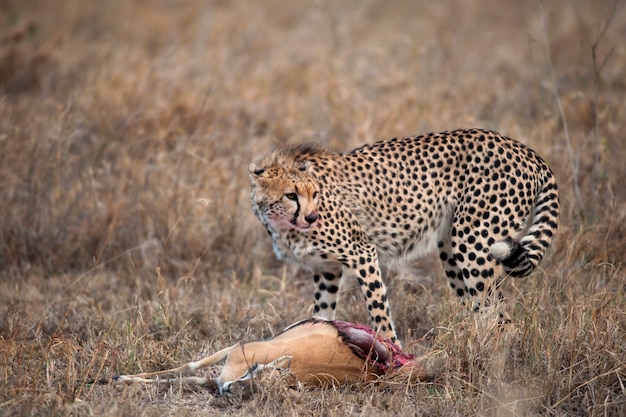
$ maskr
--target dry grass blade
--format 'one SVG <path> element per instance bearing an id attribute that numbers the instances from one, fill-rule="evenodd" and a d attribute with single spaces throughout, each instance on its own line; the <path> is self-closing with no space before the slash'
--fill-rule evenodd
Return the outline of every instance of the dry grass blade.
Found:
<path id="1" fill-rule="evenodd" d="M 595 376 L 589 380 L 584 382 L 577 386 L 569 393 L 559 401 L 552 405 L 552 408 L 557 408 L 565 401 L 571 398 L 572 394 L 582 388 L 600 378 L 602 378 L 615 373 L 618 377 L 622 371 L 626 369 L 626 365 L 620 365 L 614 369 L 602 374 Z M 620 386 L 621 384 L 621 378 L 620 380 Z"/>

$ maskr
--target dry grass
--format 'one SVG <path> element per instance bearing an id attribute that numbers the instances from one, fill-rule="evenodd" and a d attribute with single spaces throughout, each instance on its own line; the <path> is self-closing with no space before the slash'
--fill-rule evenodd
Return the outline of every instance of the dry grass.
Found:
<path id="1" fill-rule="evenodd" d="M 334 1 L 303 2 L 153 1 L 3 0 L 0 39 L 0 415 L 320 415 L 626 415 L 626 305 L 624 259 L 626 239 L 626 21 L 622 4 L 596 48 L 596 69 L 609 56 L 601 71 L 594 71 L 592 48 L 611 12 L 611 2 L 564 1 L 536 2 L 430 2 Z M 515 329 L 508 333 L 493 332 L 490 317 L 465 313 L 449 295 L 440 272 L 429 260 L 398 276 L 391 285 L 394 313 L 407 351 L 446 353 L 448 366 L 434 383 L 408 386 L 390 380 L 374 385 L 292 391 L 279 384 L 263 386 L 251 399 L 224 399 L 197 388 L 102 385 L 114 374 L 165 369 L 237 341 L 268 337 L 289 323 L 311 315 L 309 274 L 274 261 L 269 240 L 249 209 L 246 166 L 277 145 L 313 140 L 341 150 L 384 137 L 470 126 L 492 128 L 522 140 L 545 156 L 560 179 L 563 213 L 558 238 L 549 257 L 532 277 L 507 283 Z M 340 318 L 363 322 L 367 318 L 357 291 L 345 290 Z"/>

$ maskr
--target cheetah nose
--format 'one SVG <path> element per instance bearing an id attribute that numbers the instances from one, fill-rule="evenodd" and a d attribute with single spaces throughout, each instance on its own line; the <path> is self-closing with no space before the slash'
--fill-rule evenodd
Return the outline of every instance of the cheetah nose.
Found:
<path id="1" fill-rule="evenodd" d="M 306 223 L 312 224 L 320 218 L 320 217 L 317 211 L 313 211 L 312 213 L 308 214 L 305 218 L 305 220 L 308 222 Z"/>

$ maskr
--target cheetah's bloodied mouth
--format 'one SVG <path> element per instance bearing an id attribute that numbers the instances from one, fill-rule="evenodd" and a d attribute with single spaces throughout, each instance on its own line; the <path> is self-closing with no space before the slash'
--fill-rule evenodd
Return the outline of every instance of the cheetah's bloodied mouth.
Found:
<path id="1" fill-rule="evenodd" d="M 293 217 L 290 222 L 289 225 L 291 229 L 301 232 L 309 232 L 321 226 L 319 213 L 316 210 L 305 216 L 303 219 L 298 219 L 297 217 Z"/>
<path id="2" fill-rule="evenodd" d="M 273 227 L 278 230 L 292 230 L 305 233 L 313 231 L 321 226 L 320 216 L 316 210 L 302 219 L 296 216 L 289 218 L 278 215 L 270 215 L 268 217 Z"/>

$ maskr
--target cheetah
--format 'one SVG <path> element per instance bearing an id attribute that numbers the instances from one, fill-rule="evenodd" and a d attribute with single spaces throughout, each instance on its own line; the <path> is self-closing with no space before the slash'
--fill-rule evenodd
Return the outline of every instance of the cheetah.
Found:
<path id="1" fill-rule="evenodd" d="M 362 146 L 346 153 L 338 153 L 311 144 L 289 147 L 271 152 L 259 165 L 249 164 L 252 210 L 272 237 L 274 251 L 278 258 L 302 264 L 312 270 L 314 283 L 314 316 L 326 319 L 334 319 L 342 277 L 351 274 L 356 277 L 364 296 L 372 325 L 387 338 L 398 340 L 379 264 L 401 263 L 437 251 L 452 291 L 465 302 L 477 305 L 496 297 L 498 287 L 503 277 L 527 277 L 541 261 L 555 234 L 559 215 L 558 187 L 553 173 L 537 153 L 521 143 L 492 131 L 472 129 L 458 130 L 385 140 Z"/>

